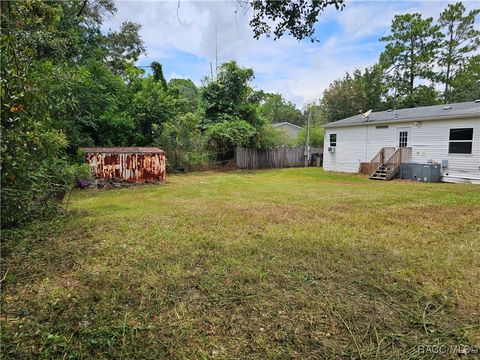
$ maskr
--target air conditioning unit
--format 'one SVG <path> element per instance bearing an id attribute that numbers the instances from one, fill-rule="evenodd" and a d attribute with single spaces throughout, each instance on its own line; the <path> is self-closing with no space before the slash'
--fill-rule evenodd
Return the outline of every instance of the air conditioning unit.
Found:
<path id="1" fill-rule="evenodd" d="M 335 149 L 337 148 L 333 147 L 328 147 L 328 152 L 335 152 Z"/>

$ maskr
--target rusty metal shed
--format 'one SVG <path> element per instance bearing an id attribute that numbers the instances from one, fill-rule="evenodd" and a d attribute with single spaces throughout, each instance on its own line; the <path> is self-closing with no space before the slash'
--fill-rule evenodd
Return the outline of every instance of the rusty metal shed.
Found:
<path id="1" fill-rule="evenodd" d="M 97 178 L 105 180 L 114 179 L 119 179 L 131 182 L 164 182 L 166 179 L 166 160 L 164 151 L 155 147 L 84 147 L 79 149 L 84 152 L 84 161 L 92 167 L 92 171 Z"/>

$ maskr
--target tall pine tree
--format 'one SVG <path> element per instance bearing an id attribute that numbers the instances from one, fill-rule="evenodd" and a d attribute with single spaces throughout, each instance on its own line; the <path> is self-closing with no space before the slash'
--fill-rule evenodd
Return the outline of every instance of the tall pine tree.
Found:
<path id="1" fill-rule="evenodd" d="M 440 14 L 439 22 L 444 38 L 440 43 L 441 49 L 438 55 L 438 65 L 442 68 L 438 74 L 438 78 L 444 85 L 444 102 L 447 103 L 451 101 L 451 90 L 457 74 L 459 70 L 465 67 L 469 60 L 469 55 L 475 52 L 480 47 L 480 32 L 474 28 L 475 17 L 480 13 L 480 9 L 473 10 L 466 14 L 464 5 L 460 2 L 455 4 L 449 4 L 447 8 Z"/>
<path id="2" fill-rule="evenodd" d="M 433 66 L 441 35 L 439 30 L 439 26 L 432 24 L 433 20 L 432 18 L 423 19 L 419 13 L 410 14 L 396 15 L 391 26 L 391 34 L 379 40 L 387 42 L 386 47 L 380 58 L 381 63 L 389 77 L 390 82 L 395 89 L 396 93 L 403 98 L 403 105 L 408 106 L 415 106 L 415 81 L 421 79 L 434 80 Z"/>

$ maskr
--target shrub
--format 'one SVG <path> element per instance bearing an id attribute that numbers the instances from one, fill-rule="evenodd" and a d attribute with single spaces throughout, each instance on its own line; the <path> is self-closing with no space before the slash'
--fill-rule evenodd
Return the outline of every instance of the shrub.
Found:
<path id="1" fill-rule="evenodd" d="M 222 153 L 234 150 L 235 148 L 249 145 L 253 137 L 257 131 L 255 128 L 246 121 L 237 119 L 238 120 L 226 121 L 220 123 L 212 124 L 208 126 L 205 134 L 208 147 L 217 152 Z"/>
<path id="2" fill-rule="evenodd" d="M 324 128 L 314 126 L 310 128 L 310 133 L 309 140 L 310 146 L 315 147 L 323 147 L 324 141 Z M 302 129 L 299 134 L 297 141 L 297 145 L 300 146 L 304 146 L 306 142 L 306 128 L 302 128 Z"/>
<path id="3" fill-rule="evenodd" d="M 2 228 L 13 227 L 34 219 L 42 219 L 49 218 L 57 214 L 62 210 L 61 205 L 66 193 L 72 189 L 79 180 L 90 176 L 90 167 L 87 165 L 70 164 L 64 160 L 57 160 L 53 161 L 45 161 L 36 172 L 30 173 L 28 186 L 20 187 L 2 187 L 1 192 L 1 208 Z"/>
<path id="4" fill-rule="evenodd" d="M 282 129 L 274 128 L 270 125 L 265 125 L 257 135 L 256 144 L 256 148 L 261 149 L 271 149 L 283 146 L 295 146 L 295 139 L 293 139 Z"/>

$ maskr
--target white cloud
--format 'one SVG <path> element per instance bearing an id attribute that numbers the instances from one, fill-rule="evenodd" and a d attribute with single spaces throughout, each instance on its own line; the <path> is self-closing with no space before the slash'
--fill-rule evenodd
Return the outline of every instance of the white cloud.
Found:
<path id="1" fill-rule="evenodd" d="M 184 74 L 180 74 L 175 72 L 170 72 L 166 77 L 167 81 L 171 80 L 172 79 L 188 79 L 188 75 Z"/>
<path id="2" fill-rule="evenodd" d="M 389 26 L 391 22 L 391 17 L 386 16 L 386 13 L 395 13 L 395 4 L 392 2 L 388 4 L 377 6 L 379 4 L 371 3 L 360 3 L 356 5 L 353 3 L 347 3 L 347 6 L 341 14 L 337 16 L 338 20 L 341 25 L 344 32 L 353 38 L 357 39 L 376 34 L 380 31 Z"/>

